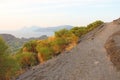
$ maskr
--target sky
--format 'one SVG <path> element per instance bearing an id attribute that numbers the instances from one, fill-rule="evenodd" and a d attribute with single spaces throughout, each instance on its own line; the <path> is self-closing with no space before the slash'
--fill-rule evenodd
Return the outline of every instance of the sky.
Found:
<path id="1" fill-rule="evenodd" d="M 96 20 L 101 20 L 107 22 L 109 22 L 120 17 L 120 0 L 0 0 L 0 30 L 17 30 L 23 27 L 39 26 L 42 27 L 49 27 L 63 25 L 81 26 L 86 25 Z"/>

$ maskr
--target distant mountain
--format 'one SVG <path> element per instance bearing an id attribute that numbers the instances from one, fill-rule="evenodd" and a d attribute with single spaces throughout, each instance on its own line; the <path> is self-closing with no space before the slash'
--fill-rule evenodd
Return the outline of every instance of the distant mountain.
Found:
<path id="1" fill-rule="evenodd" d="M 28 31 L 26 32 L 30 31 L 29 32 L 38 30 L 40 27 L 38 26 L 33 26 L 29 27 L 24 27 L 18 31 Z"/>
<path id="2" fill-rule="evenodd" d="M 11 34 L 15 36 L 16 37 L 20 38 L 24 37 L 27 38 L 34 37 L 38 37 L 44 35 L 50 36 L 54 35 L 54 32 L 61 29 L 66 28 L 66 29 L 70 29 L 74 26 L 66 25 L 60 25 L 62 26 L 48 27 L 47 28 L 45 27 L 34 26 L 28 27 L 24 27 L 21 29 L 14 31 L 0 31 L 0 34 Z"/>
<path id="3" fill-rule="evenodd" d="M 36 31 L 35 32 L 37 31 L 44 32 L 44 31 L 51 32 L 52 30 L 52 32 L 62 29 L 66 28 L 64 29 L 70 29 L 74 26 L 66 25 L 59 25 L 61 26 L 48 27 L 44 27 L 34 26 L 28 27 L 24 27 L 18 31 L 28 31 L 26 32 L 30 31 L 28 32 L 34 31 L 32 32 Z"/>
<path id="4" fill-rule="evenodd" d="M 14 52 L 16 51 L 23 46 L 24 43 L 31 40 L 40 40 L 48 38 L 46 35 L 43 35 L 39 37 L 23 38 L 17 38 L 14 36 L 10 34 L 0 34 L 0 37 L 2 37 L 8 45 L 13 53 Z"/>
<path id="5" fill-rule="evenodd" d="M 60 26 L 50 27 L 44 28 L 40 28 L 35 31 L 45 32 L 43 31 L 52 32 L 62 29 L 64 29 L 64 28 L 69 30 L 70 29 L 74 26 L 66 25 L 62 25 Z"/>

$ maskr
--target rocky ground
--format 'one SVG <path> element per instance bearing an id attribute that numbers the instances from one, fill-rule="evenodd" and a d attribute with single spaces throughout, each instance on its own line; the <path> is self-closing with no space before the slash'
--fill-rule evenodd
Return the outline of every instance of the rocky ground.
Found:
<path id="1" fill-rule="evenodd" d="M 17 80 L 120 80 L 120 74 L 118 70 L 116 70 L 116 67 L 114 67 L 112 62 L 111 61 L 105 48 L 106 45 L 104 44 L 108 44 L 106 42 L 112 34 L 117 32 L 120 31 L 120 19 L 119 19 L 110 23 L 106 23 L 102 25 L 94 30 L 87 34 L 82 38 L 81 39 L 79 44 L 69 52 L 64 52 L 66 53 L 62 54 L 55 58 L 50 60 L 43 64 L 37 66 L 28 71 L 20 76 L 19 77 Z M 120 45 L 120 42 L 119 43 Z"/>

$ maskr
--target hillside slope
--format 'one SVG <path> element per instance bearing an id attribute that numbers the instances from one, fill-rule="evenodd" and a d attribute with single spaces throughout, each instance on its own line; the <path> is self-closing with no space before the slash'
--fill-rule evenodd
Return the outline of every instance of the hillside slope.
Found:
<path id="1" fill-rule="evenodd" d="M 114 33 L 118 31 L 120 31 L 120 19 L 119 19 L 110 23 L 106 23 L 102 25 L 94 30 L 87 34 L 82 38 L 81 39 L 79 44 L 69 52 L 67 52 L 64 54 L 59 55 L 58 57 L 48 61 L 48 62 L 45 63 L 37 66 L 20 76 L 17 80 L 120 80 L 120 73 L 114 68 L 112 63 L 109 59 L 107 55 L 106 49 L 104 47 L 106 42 L 109 37 L 110 36 Z"/>
<path id="2" fill-rule="evenodd" d="M 45 35 L 43 35 L 39 37 L 33 38 L 35 37 L 27 38 L 18 38 L 10 34 L 0 34 L 0 37 L 2 37 L 10 48 L 12 52 L 15 52 L 19 49 L 27 42 L 31 40 L 39 40 L 46 39 L 49 38 Z"/>

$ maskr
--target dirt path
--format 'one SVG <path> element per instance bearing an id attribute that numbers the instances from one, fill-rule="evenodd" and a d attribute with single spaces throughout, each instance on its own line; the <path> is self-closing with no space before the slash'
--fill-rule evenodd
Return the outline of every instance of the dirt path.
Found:
<path id="1" fill-rule="evenodd" d="M 36 66 L 35 68 L 27 72 L 20 76 L 18 80 L 120 80 L 120 73 L 116 71 L 112 64 L 109 60 L 106 55 L 107 55 L 106 51 L 104 47 L 104 45 L 109 36 L 113 34 L 115 32 L 120 30 L 120 25 L 119 25 L 115 23 L 107 23 L 103 25 L 103 28 L 102 26 L 97 28 L 97 29 L 91 32 L 81 39 L 81 42 L 73 49 L 71 51 L 64 54 L 62 54 L 56 58 L 50 60 L 44 64 Z"/>

